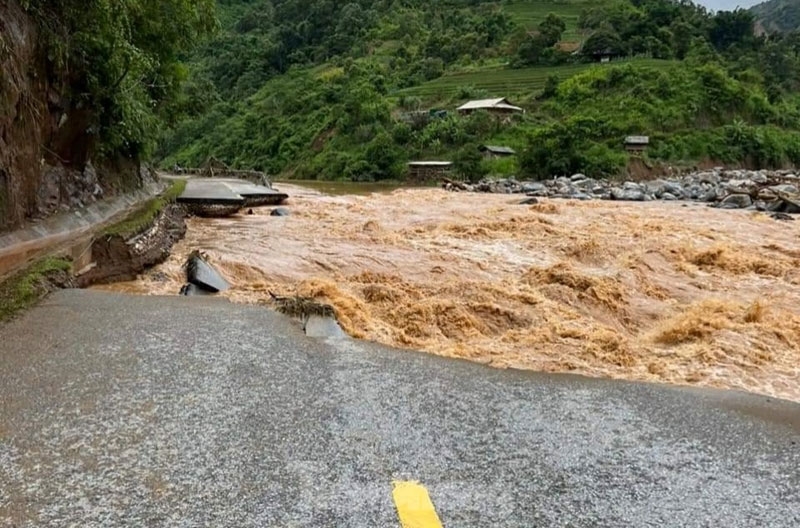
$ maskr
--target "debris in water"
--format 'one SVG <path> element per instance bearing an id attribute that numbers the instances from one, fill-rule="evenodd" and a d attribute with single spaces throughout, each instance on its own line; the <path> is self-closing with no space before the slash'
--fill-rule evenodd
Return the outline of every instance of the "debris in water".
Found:
<path id="1" fill-rule="evenodd" d="M 795 219 L 790 215 L 786 213 L 777 212 L 770 215 L 771 218 L 776 220 L 787 221 L 794 221 Z"/>
<path id="2" fill-rule="evenodd" d="M 310 297 L 294 296 L 279 296 L 270 291 L 269 294 L 273 303 L 275 304 L 279 312 L 289 316 L 299 318 L 305 321 L 311 316 L 326 317 L 335 317 L 335 312 L 332 306 L 328 304 L 321 303 Z"/>
<path id="3" fill-rule="evenodd" d="M 189 256 L 186 262 L 186 273 L 188 282 L 209 292 L 215 293 L 227 290 L 231 287 L 226 280 L 208 263 L 207 258 L 200 251 L 193 251 Z"/>
<path id="4" fill-rule="evenodd" d="M 205 296 L 212 295 L 215 293 L 210 291 L 206 290 L 195 284 L 187 283 L 181 289 L 179 293 L 182 296 Z"/>
<path id="5" fill-rule="evenodd" d="M 288 216 L 290 215 L 290 211 L 286 208 L 280 207 L 279 208 L 273 209 L 271 212 L 271 216 L 281 217 Z"/>

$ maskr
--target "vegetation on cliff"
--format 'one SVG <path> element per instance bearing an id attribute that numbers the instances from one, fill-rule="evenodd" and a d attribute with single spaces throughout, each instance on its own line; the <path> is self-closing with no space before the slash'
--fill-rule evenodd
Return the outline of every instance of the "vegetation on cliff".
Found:
<path id="1" fill-rule="evenodd" d="M 168 119 L 173 111 L 172 102 L 187 72 L 178 59 L 180 54 L 190 49 L 198 39 L 210 34 L 216 28 L 215 5 L 213 0 L 184 1 L 180 0 L 131 0 L 124 2 L 105 0 L 67 0 L 56 2 L 45 0 L 22 0 L 23 7 L 34 19 L 43 42 L 49 76 L 64 81 L 68 100 L 64 104 L 70 112 L 88 108 L 87 128 L 95 138 L 98 151 L 104 155 L 135 157 L 145 153 L 155 134 L 162 119 Z"/>
<path id="2" fill-rule="evenodd" d="M 39 218 L 140 186 L 146 177 L 138 164 L 152 153 L 158 131 L 180 114 L 180 84 L 189 74 L 181 59 L 193 45 L 213 32 L 217 25 L 214 0 L 185 1 L 181 0 L 9 0 L 0 3 L 0 231 L 14 227 L 31 218 Z"/>

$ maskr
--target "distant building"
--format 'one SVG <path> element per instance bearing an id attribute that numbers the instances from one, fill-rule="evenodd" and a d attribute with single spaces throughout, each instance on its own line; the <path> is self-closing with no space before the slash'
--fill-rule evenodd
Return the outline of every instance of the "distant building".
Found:
<path id="1" fill-rule="evenodd" d="M 463 115 L 467 115 L 477 111 L 486 111 L 493 114 L 501 115 L 505 115 L 525 112 L 522 108 L 513 105 L 505 98 L 499 98 L 495 99 L 490 99 L 470 101 L 457 108 L 457 111 Z"/>
<path id="2" fill-rule="evenodd" d="M 646 150 L 649 145 L 649 136 L 629 136 L 625 138 L 625 149 L 629 152 L 642 152 Z"/>
<path id="3" fill-rule="evenodd" d="M 410 181 L 419 182 L 425 182 L 440 179 L 449 175 L 452 167 L 452 162 L 446 161 L 414 161 L 408 163 L 408 173 Z"/>
<path id="4" fill-rule="evenodd" d="M 605 63 L 611 62 L 610 61 L 620 55 L 616 53 L 609 48 L 603 50 L 599 50 L 592 53 L 592 56 L 596 62 Z"/>
<path id="5" fill-rule="evenodd" d="M 493 159 L 512 156 L 516 155 L 516 151 L 515 151 L 509 147 L 501 146 L 483 145 L 479 147 L 480 152 L 481 151 L 485 158 L 489 159 Z"/>

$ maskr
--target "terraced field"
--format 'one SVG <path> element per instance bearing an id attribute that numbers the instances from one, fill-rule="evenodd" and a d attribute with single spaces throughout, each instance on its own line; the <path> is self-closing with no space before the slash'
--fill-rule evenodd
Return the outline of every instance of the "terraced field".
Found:
<path id="1" fill-rule="evenodd" d="M 581 63 L 554 67 L 538 66 L 520 69 L 497 68 L 461 73 L 449 74 L 421 85 L 399 91 L 403 95 L 413 95 L 428 98 L 452 98 L 463 86 L 485 91 L 487 96 L 531 95 L 542 90 L 549 75 L 556 74 L 562 81 L 592 67 L 606 67 L 623 64 L 633 64 L 639 66 L 662 67 L 671 64 L 671 61 L 654 59 L 632 59 L 623 61 L 615 61 L 609 64 Z"/>
<path id="2" fill-rule="evenodd" d="M 503 9 L 519 24 L 529 28 L 534 28 L 545 19 L 549 13 L 554 13 L 563 19 L 566 24 L 566 30 L 562 37 L 562 41 L 578 41 L 582 40 L 578 27 L 578 20 L 583 10 L 597 6 L 603 1 L 573 0 L 515 0 L 511 2 L 501 4 Z"/>

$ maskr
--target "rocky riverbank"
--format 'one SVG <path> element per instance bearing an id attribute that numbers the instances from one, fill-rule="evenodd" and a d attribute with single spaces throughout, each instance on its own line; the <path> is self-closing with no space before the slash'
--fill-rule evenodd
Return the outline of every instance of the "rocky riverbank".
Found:
<path id="1" fill-rule="evenodd" d="M 747 208 L 774 212 L 800 213 L 800 178 L 792 171 L 760 171 L 715 169 L 694 172 L 681 176 L 638 182 L 627 181 L 623 182 L 592 178 L 580 174 L 543 181 L 520 181 L 513 179 L 483 180 L 475 184 L 447 181 L 442 185 L 446 190 L 457 191 L 511 194 L 522 194 L 532 197 L 589 200 L 595 199 L 628 201 L 677 200 L 704 202 L 717 207 L 734 209 Z"/>

